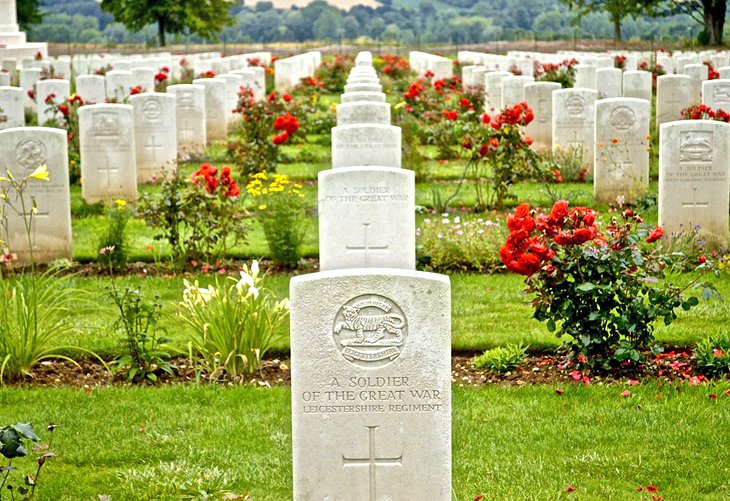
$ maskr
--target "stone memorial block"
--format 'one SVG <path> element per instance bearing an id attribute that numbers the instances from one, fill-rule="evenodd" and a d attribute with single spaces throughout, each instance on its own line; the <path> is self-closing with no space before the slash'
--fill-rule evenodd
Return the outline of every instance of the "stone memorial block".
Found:
<path id="1" fill-rule="evenodd" d="M 347 103 L 340 103 L 337 107 L 336 111 L 337 115 L 337 125 L 344 125 L 362 123 L 387 124 L 391 124 L 391 106 L 389 103 L 370 101 L 356 101 Z"/>
<path id="2" fill-rule="evenodd" d="M 513 106 L 524 101 L 524 87 L 526 83 L 534 82 L 534 78 L 530 76 L 509 76 L 503 78 L 501 81 L 502 88 L 501 109 Z"/>
<path id="3" fill-rule="evenodd" d="M 372 66 L 372 62 L 373 60 L 371 51 L 362 51 L 357 54 L 355 61 L 355 66 L 358 67 L 364 66 L 367 67 Z"/>
<path id="4" fill-rule="evenodd" d="M 656 120 L 657 127 L 664 123 L 682 119 L 681 111 L 690 106 L 690 77 L 686 75 L 662 75 L 657 78 Z"/>
<path id="5" fill-rule="evenodd" d="M 394 269 L 356 269 L 324 272 L 294 277 L 290 286 L 291 314 L 292 419 L 294 499 L 299 501 L 312 500 L 412 500 L 451 501 L 450 286 L 448 276 Z"/>
<path id="6" fill-rule="evenodd" d="M 208 143 L 215 140 L 224 140 L 227 134 L 226 117 L 226 83 L 224 79 L 216 78 L 194 79 L 192 84 L 201 85 L 205 88 L 205 105 L 206 135 Z"/>
<path id="7" fill-rule="evenodd" d="M 564 150 L 577 150 L 582 156 L 582 164 L 592 172 L 593 167 L 594 151 L 595 103 L 598 93 L 593 89 L 573 88 L 556 90 L 552 92 L 553 102 L 553 109 L 552 114 L 553 124 L 552 128 L 553 134 L 553 151 Z"/>
<path id="8" fill-rule="evenodd" d="M 63 118 L 60 112 L 53 113 L 51 109 L 51 100 L 47 104 L 46 100 L 54 94 L 53 101 L 57 106 L 61 104 L 70 96 L 70 82 L 67 80 L 50 79 L 52 80 L 39 80 L 36 84 L 36 111 L 38 119 L 38 123 L 42 125 L 51 120 L 57 120 Z"/>
<path id="9" fill-rule="evenodd" d="M 180 152 L 194 154 L 200 154 L 205 151 L 206 141 L 206 130 L 205 97 L 206 88 L 201 85 L 182 84 L 184 85 L 171 85 L 167 87 L 167 92 L 175 95 L 175 108 L 177 135 L 177 146 Z"/>
<path id="10" fill-rule="evenodd" d="M 609 204 L 617 204 L 617 200 L 621 200 L 625 203 L 633 203 L 635 199 L 647 191 L 649 180 L 649 156 L 651 108 L 650 101 L 633 98 L 613 98 L 595 101 L 595 137 L 594 196 L 596 200 Z"/>
<path id="11" fill-rule="evenodd" d="M 137 197 L 137 179 L 133 109 L 131 105 L 113 104 L 96 104 L 79 108 L 79 120 L 81 159 L 82 198 L 90 204 L 105 200 L 120 198 L 130 201 L 135 201 Z"/>
<path id="12" fill-rule="evenodd" d="M 728 247 L 728 207 L 730 203 L 730 179 L 728 162 L 730 138 L 730 125 L 720 121 L 684 120 L 662 124 L 660 128 L 659 183 L 658 208 L 659 212 L 659 224 L 667 235 L 689 232 L 697 226 L 702 237 L 711 248 Z"/>
<path id="13" fill-rule="evenodd" d="M 49 175 L 49 181 L 31 179 L 23 194 L 26 212 L 23 218 L 9 209 L 5 211 L 8 225 L 6 236 L 0 235 L 0 239 L 4 240 L 10 251 L 17 255 L 17 263 L 23 265 L 31 264 L 31 253 L 24 221 L 30 221 L 31 229 L 32 260 L 36 263 L 47 263 L 60 259 L 72 259 L 72 246 L 70 196 L 68 172 L 68 158 L 66 130 L 38 127 L 20 127 L 0 130 L 0 157 L 5 160 L 5 166 L 17 180 L 28 175 L 42 164 L 46 164 Z M 11 202 L 16 209 L 22 211 L 22 203 L 15 194 L 10 194 Z M 36 210 L 32 211 L 34 203 Z"/>
<path id="14" fill-rule="evenodd" d="M 501 111 L 502 101 L 502 80 L 505 78 L 514 76 L 510 73 L 505 71 L 485 72 L 484 80 L 485 102 L 485 112 L 491 114 Z"/>
<path id="15" fill-rule="evenodd" d="M 353 76 L 355 77 L 348 77 L 347 81 L 347 85 L 380 85 L 380 80 L 376 77 Z M 378 92 L 382 92 L 382 88 Z"/>
<path id="16" fill-rule="evenodd" d="M 317 51 L 313 51 L 287 58 L 279 59 L 274 62 L 275 72 L 275 89 L 281 92 L 288 91 L 300 83 L 301 79 L 310 76 L 314 75 L 321 62 L 321 53 Z"/>
<path id="17" fill-rule="evenodd" d="M 644 99 L 650 102 L 652 101 L 653 83 L 653 76 L 651 72 L 638 70 L 636 71 L 625 71 L 623 74 L 623 97 L 632 98 Z"/>
<path id="18" fill-rule="evenodd" d="M 404 169 L 384 167 L 362 167 L 358 166 L 320 171 L 319 176 L 319 209 L 320 267 L 322 271 L 350 268 L 392 268 L 415 269 L 415 184 L 413 171 Z"/>
<path id="19" fill-rule="evenodd" d="M 9 73 L 2 71 L 0 71 L 0 87 L 9 86 L 11 85 L 11 77 Z"/>
<path id="20" fill-rule="evenodd" d="M 12 76 L 17 72 L 18 68 L 16 59 L 12 58 L 4 58 L 0 61 L 0 65 L 2 68 L 2 70 L 8 72 Z"/>
<path id="21" fill-rule="evenodd" d="M 710 56 L 710 61 L 714 68 L 719 68 L 728 65 L 728 59 L 727 54 L 723 53 L 717 53 Z"/>
<path id="22" fill-rule="evenodd" d="M 137 177 L 137 183 L 146 183 L 162 175 L 164 171 L 171 171 L 176 170 L 177 150 L 176 113 L 176 100 L 174 95 L 159 93 L 142 93 L 130 97 L 130 102 L 134 110 L 134 125 Z"/>
<path id="23" fill-rule="evenodd" d="M 36 104 L 34 99 L 29 96 L 29 90 L 35 92 L 35 83 L 41 79 L 41 70 L 37 68 L 22 68 L 19 72 L 19 81 L 20 87 L 23 91 L 24 95 L 24 108 L 30 111 L 36 111 Z"/>
<path id="24" fill-rule="evenodd" d="M 730 113 L 730 79 L 716 79 L 704 81 L 702 87 L 702 102 L 715 110 L 721 109 Z"/>
<path id="25" fill-rule="evenodd" d="M 623 73 L 621 69 L 610 67 L 596 68 L 596 89 L 598 92 L 598 98 L 601 99 L 621 97 L 622 93 L 622 87 Z"/>
<path id="26" fill-rule="evenodd" d="M 63 79 L 70 80 L 71 74 L 71 63 L 70 59 L 58 59 L 52 63 L 52 71 L 54 78 L 58 78 Z"/>
<path id="27" fill-rule="evenodd" d="M 83 99 L 85 104 L 97 104 L 104 103 L 106 98 L 105 81 L 104 77 L 96 75 L 81 75 L 75 78 L 76 94 Z"/>
<path id="28" fill-rule="evenodd" d="M 655 54 L 656 63 L 662 67 L 668 76 L 669 75 L 674 74 L 676 70 L 676 66 L 674 60 L 670 54 L 660 52 Z"/>
<path id="29" fill-rule="evenodd" d="M 226 84 L 226 120 L 229 125 L 235 121 L 237 121 L 241 118 L 240 114 L 236 114 L 233 110 L 237 108 L 238 104 L 240 90 L 244 85 L 244 81 L 242 76 L 237 74 L 221 74 L 216 77 L 225 80 Z"/>
<path id="30" fill-rule="evenodd" d="M 156 72 L 154 68 L 150 67 L 136 67 L 131 70 L 132 76 L 132 87 L 141 87 L 143 92 L 153 92 L 155 89 L 155 78 Z"/>
<path id="31" fill-rule="evenodd" d="M 401 168 L 401 128 L 396 126 L 380 124 L 352 124 L 348 125 L 340 125 L 332 128 L 332 168 L 358 166 L 376 166 Z"/>
<path id="32" fill-rule="evenodd" d="M 230 73 L 242 76 L 242 86 L 251 89 L 255 100 L 260 101 L 266 97 L 265 92 L 265 75 L 255 70 L 259 68 L 250 67 L 244 69 L 236 70 Z"/>
<path id="33" fill-rule="evenodd" d="M 525 127 L 525 134 L 533 139 L 532 148 L 536 150 L 550 150 L 552 147 L 552 92 L 561 89 L 561 84 L 554 82 L 536 82 L 524 84 L 524 90 L 525 100 L 533 111 L 535 119 Z"/>
<path id="34" fill-rule="evenodd" d="M 690 105 L 698 105 L 702 103 L 702 82 L 708 79 L 709 70 L 707 66 L 703 64 L 689 64 L 684 67 L 684 73 L 690 77 Z"/>
<path id="35" fill-rule="evenodd" d="M 133 83 L 132 72 L 125 70 L 113 70 L 105 73 L 105 86 L 107 99 L 114 100 L 118 103 L 123 103 L 130 95 L 131 90 L 134 86 Z"/>
<path id="36" fill-rule="evenodd" d="M 350 93 L 351 92 L 382 92 L 382 85 L 378 83 L 374 84 L 346 84 L 344 87 L 344 92 Z"/>
<path id="37" fill-rule="evenodd" d="M 345 93 L 341 94 L 341 103 L 363 101 L 386 102 L 386 95 L 381 92 L 353 92 L 351 93 Z"/>
<path id="38" fill-rule="evenodd" d="M 23 104 L 24 94 L 21 88 L 6 86 L 0 86 L 0 130 L 25 126 L 25 116 Z"/>
<path id="39" fill-rule="evenodd" d="M 718 68 L 717 70 L 720 79 L 730 79 L 730 66 L 723 66 L 725 67 Z"/>
<path id="40" fill-rule="evenodd" d="M 575 72 L 575 80 L 574 87 L 577 88 L 596 89 L 597 84 L 596 77 L 596 66 L 585 64 L 577 64 L 574 66 Z"/>

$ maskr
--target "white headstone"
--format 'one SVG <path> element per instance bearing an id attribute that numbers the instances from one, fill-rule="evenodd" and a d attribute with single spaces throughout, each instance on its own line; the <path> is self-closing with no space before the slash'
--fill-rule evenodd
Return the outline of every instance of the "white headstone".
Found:
<path id="1" fill-rule="evenodd" d="M 702 89 L 702 98 L 703 104 L 710 106 L 713 110 L 717 110 L 721 109 L 727 112 L 730 112 L 730 79 L 716 79 L 703 82 Z"/>
<path id="2" fill-rule="evenodd" d="M 649 157 L 651 106 L 650 101 L 633 98 L 598 99 L 595 104 L 596 124 L 595 133 L 594 199 L 609 204 L 631 203 L 647 191 L 649 180 Z"/>
<path id="3" fill-rule="evenodd" d="M 30 221 L 33 262 L 38 263 L 47 263 L 60 259 L 72 259 L 72 249 L 71 218 L 67 142 L 66 131 L 54 128 L 34 127 L 10 128 L 0 131 L 0 157 L 6 160 L 6 166 L 17 180 L 26 176 L 34 171 L 40 164 L 46 164 L 49 174 L 49 181 L 31 179 L 23 195 L 25 206 L 25 221 Z M 5 214 L 8 218 L 8 233 L 6 241 L 10 251 L 17 254 L 17 263 L 24 264 L 31 264 L 31 254 L 24 219 L 10 210 L 6 210 Z M 12 196 L 10 201 L 16 209 L 22 211 L 21 200 Z"/>
<path id="4" fill-rule="evenodd" d="M 132 106 L 119 104 L 96 104 L 79 108 L 79 120 L 81 161 L 82 197 L 88 203 L 95 203 L 99 201 L 120 198 L 130 201 L 135 201 L 137 197 L 137 175 Z"/>
<path id="5" fill-rule="evenodd" d="M 385 102 L 386 98 L 385 94 L 381 92 L 354 92 L 352 93 L 343 93 L 341 96 L 341 103 L 353 102 L 360 101 L 366 101 Z"/>
<path id="6" fill-rule="evenodd" d="M 41 70 L 37 68 L 24 68 L 19 71 L 19 79 L 20 87 L 24 93 L 24 109 L 35 111 L 36 109 L 36 101 L 29 96 L 29 91 L 35 92 L 35 83 L 41 79 Z"/>
<path id="7" fill-rule="evenodd" d="M 600 68 L 596 69 L 596 89 L 598 92 L 599 99 L 622 97 L 622 84 L 623 72 L 619 68 L 610 68 Z"/>
<path id="8" fill-rule="evenodd" d="M 175 108 L 177 135 L 177 145 L 180 152 L 195 154 L 204 153 L 206 144 L 206 130 L 205 97 L 206 87 L 199 85 L 182 84 L 184 85 L 171 85 L 167 87 L 167 92 L 175 95 Z"/>
<path id="9" fill-rule="evenodd" d="M 332 129 L 332 168 L 359 166 L 401 167 L 401 128 L 396 126 L 380 124 L 352 124 L 337 126 Z"/>
<path id="10" fill-rule="evenodd" d="M 574 87 L 579 88 L 596 89 L 597 82 L 596 79 L 596 67 L 592 65 L 582 64 L 577 64 L 574 66 L 575 72 L 575 80 Z"/>
<path id="11" fill-rule="evenodd" d="M 0 129 L 5 129 L 17 127 L 23 127 L 25 124 L 25 116 L 23 104 L 23 90 L 17 87 L 0 86 Z"/>
<path id="12" fill-rule="evenodd" d="M 594 155 L 595 102 L 597 98 L 597 91 L 591 89 L 573 88 L 571 89 L 560 89 L 553 92 L 553 151 L 574 149 L 582 152 L 583 166 L 592 171 Z"/>
<path id="13" fill-rule="evenodd" d="M 657 127 L 664 123 L 682 119 L 681 111 L 689 107 L 691 102 L 690 95 L 690 77 L 686 75 L 662 75 L 657 78 L 656 120 Z"/>
<path id="14" fill-rule="evenodd" d="M 81 75 L 75 78 L 76 94 L 83 99 L 85 104 L 103 104 L 106 98 L 105 81 L 104 77 L 96 75 Z"/>
<path id="15" fill-rule="evenodd" d="M 690 105 L 696 105 L 701 104 L 702 100 L 701 96 L 702 86 L 702 82 L 708 79 L 709 70 L 707 66 L 703 64 L 689 64 L 684 66 L 684 73 L 690 77 Z"/>
<path id="16" fill-rule="evenodd" d="M 536 82 L 525 84 L 524 88 L 525 100 L 532 110 L 534 114 L 534 118 L 532 122 L 525 127 L 525 134 L 533 139 L 532 148 L 538 150 L 550 150 L 552 147 L 552 92 L 561 89 L 561 84 L 553 82 Z"/>
<path id="17" fill-rule="evenodd" d="M 532 76 L 509 76 L 511 77 L 506 77 L 501 80 L 502 90 L 501 109 L 513 106 L 524 101 L 525 100 L 524 89 L 525 84 L 535 81 Z"/>
<path id="18" fill-rule="evenodd" d="M 504 78 L 511 77 L 511 73 L 503 71 L 497 71 L 495 72 L 489 72 L 485 73 L 484 80 L 485 102 L 485 112 L 490 113 L 500 112 L 502 103 L 502 81 Z"/>
<path id="19" fill-rule="evenodd" d="M 226 84 L 226 115 L 227 123 L 230 124 L 240 119 L 240 115 L 236 114 L 233 110 L 237 108 L 241 89 L 244 85 L 244 81 L 242 76 L 237 74 L 221 74 L 216 77 L 225 80 Z"/>
<path id="20" fill-rule="evenodd" d="M 636 71 L 627 71 L 623 73 L 623 97 L 632 98 L 644 99 L 651 102 L 653 89 L 653 76 L 651 72 L 638 70 Z"/>
<path id="21" fill-rule="evenodd" d="M 131 90 L 134 86 L 131 72 L 126 70 L 113 70 L 105 73 L 106 85 L 106 95 L 107 99 L 114 100 L 121 105 L 130 95 Z"/>
<path id="22" fill-rule="evenodd" d="M 205 79 L 197 79 L 193 80 L 193 84 L 205 86 L 205 107 L 206 129 L 207 141 L 224 140 L 227 134 L 226 111 L 226 80 L 218 78 L 209 78 Z"/>
<path id="23" fill-rule="evenodd" d="M 156 72 L 154 68 L 150 67 L 136 67 L 131 70 L 132 76 L 132 87 L 141 87 L 142 92 L 153 92 L 155 89 L 155 78 Z"/>
<path id="24" fill-rule="evenodd" d="M 51 109 L 51 104 L 61 105 L 70 96 L 70 82 L 67 80 L 60 80 L 52 79 L 50 80 L 41 80 L 36 83 L 36 110 L 38 122 L 41 126 L 50 120 L 59 120 L 62 116 L 59 112 L 53 113 Z"/>
<path id="25" fill-rule="evenodd" d="M 154 93 L 142 93 L 130 97 L 130 102 L 134 110 L 134 125 L 137 177 L 137 183 L 145 183 L 160 177 L 164 171 L 176 171 L 177 151 L 176 112 L 175 98 L 172 94 Z"/>
<path id="26" fill-rule="evenodd" d="M 325 271 L 335 269 L 377 267 L 415 269 L 415 184 L 413 171 L 404 169 L 383 167 L 349 167 L 320 171 L 319 179 L 320 270 Z"/>
<path id="27" fill-rule="evenodd" d="M 712 248 L 728 246 L 728 213 L 730 186 L 729 164 L 730 126 L 724 122 L 699 120 L 684 120 L 663 124 L 660 129 L 659 178 L 659 225 L 663 227 L 666 235 L 681 233 L 686 234 L 698 226 L 702 236 Z"/>
<path id="28" fill-rule="evenodd" d="M 391 106 L 389 103 L 370 101 L 355 101 L 347 103 L 340 103 L 337 107 L 337 125 L 344 125 L 362 123 L 387 124 L 391 124 Z"/>

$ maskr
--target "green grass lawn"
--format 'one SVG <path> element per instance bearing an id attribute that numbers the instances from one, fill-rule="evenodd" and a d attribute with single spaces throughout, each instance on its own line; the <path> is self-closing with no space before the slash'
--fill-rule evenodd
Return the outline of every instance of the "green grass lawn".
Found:
<path id="1" fill-rule="evenodd" d="M 727 461 L 727 431 L 730 427 L 730 397 L 724 394 L 726 383 L 713 387 L 658 387 L 654 383 L 631 387 L 631 397 L 619 396 L 626 387 L 567 385 L 563 396 L 556 395 L 553 387 L 512 387 L 454 388 L 453 406 L 453 500 L 470 501 L 479 494 L 490 500 L 650 500 L 650 496 L 635 491 L 638 486 L 655 485 L 665 500 L 722 500 L 730 496 L 730 465 Z M 32 421 L 44 441 L 48 438 L 45 423 L 62 424 L 55 433 L 52 449 L 59 455 L 48 462 L 40 478 L 39 499 L 61 501 L 97 500 L 101 493 L 116 501 L 202 499 L 196 490 L 249 492 L 254 500 L 283 500 L 292 498 L 290 391 L 286 388 L 261 389 L 210 385 L 145 388 L 61 389 L 0 389 L 0 422 Z M 29 461 L 20 459 L 14 464 L 22 469 Z M 577 489 L 571 494 L 564 492 L 571 485 Z M 710 393 L 718 394 L 716 401 L 708 398 Z"/>

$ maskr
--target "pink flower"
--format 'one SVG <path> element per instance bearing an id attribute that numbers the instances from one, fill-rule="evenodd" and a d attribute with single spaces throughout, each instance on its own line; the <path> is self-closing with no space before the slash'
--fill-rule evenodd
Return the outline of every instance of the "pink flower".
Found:
<path id="1" fill-rule="evenodd" d="M 622 398 L 623 397 L 629 397 L 632 393 L 628 390 L 626 390 L 621 393 Z"/>

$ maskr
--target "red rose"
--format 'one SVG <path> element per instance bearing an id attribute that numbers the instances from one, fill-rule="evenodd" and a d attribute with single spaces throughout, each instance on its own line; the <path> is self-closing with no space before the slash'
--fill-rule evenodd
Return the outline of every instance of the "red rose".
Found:
<path id="1" fill-rule="evenodd" d="M 566 200 L 558 200 L 554 204 L 549 217 L 550 221 L 554 224 L 562 224 L 563 220 L 568 214 L 568 210 L 569 202 Z"/>
<path id="2" fill-rule="evenodd" d="M 663 229 L 659 226 L 657 226 L 648 236 L 647 240 L 646 241 L 647 243 L 651 243 L 656 241 L 660 239 L 663 235 Z"/>
<path id="3" fill-rule="evenodd" d="M 564 231 L 560 231 L 552 240 L 557 244 L 562 246 L 573 245 L 572 237 L 570 233 Z"/>
<path id="4" fill-rule="evenodd" d="M 278 146 L 279 145 L 286 143 L 289 138 L 289 134 L 285 131 L 280 134 L 276 136 L 274 136 L 272 140 L 273 144 Z"/>

